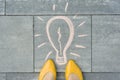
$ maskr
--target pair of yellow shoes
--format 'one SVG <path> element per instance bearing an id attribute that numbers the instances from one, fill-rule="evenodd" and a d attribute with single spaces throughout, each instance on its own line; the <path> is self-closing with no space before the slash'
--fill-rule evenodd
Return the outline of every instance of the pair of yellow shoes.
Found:
<path id="1" fill-rule="evenodd" d="M 77 80 L 83 80 L 82 70 L 81 72 L 81 70 L 73 60 L 69 60 L 66 66 L 65 75 L 66 80 L 71 80 L 69 78 L 71 74 L 73 74 L 77 76 Z M 56 80 L 56 70 L 53 60 L 49 59 L 44 65 L 39 75 L 38 80 L 46 80 L 44 78 L 47 73 L 52 73 L 53 77 L 53 79 L 51 80 Z"/>

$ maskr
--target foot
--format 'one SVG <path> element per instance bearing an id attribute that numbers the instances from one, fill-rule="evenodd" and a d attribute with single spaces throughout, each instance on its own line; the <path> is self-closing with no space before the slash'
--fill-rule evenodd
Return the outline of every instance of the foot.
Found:
<path id="1" fill-rule="evenodd" d="M 66 66 L 65 76 L 66 80 L 83 80 L 83 77 L 81 69 L 79 67 L 75 62 L 76 61 L 70 60 L 69 60 Z"/>
<path id="2" fill-rule="evenodd" d="M 49 72 L 44 76 L 43 80 L 54 80 L 54 75 L 50 72 Z"/>
<path id="3" fill-rule="evenodd" d="M 38 80 L 56 80 L 56 69 L 53 61 L 51 59 L 47 61 L 44 65 L 40 72 Z"/>
<path id="4" fill-rule="evenodd" d="M 79 77 L 73 73 L 71 75 L 70 73 L 68 80 L 79 80 Z"/>

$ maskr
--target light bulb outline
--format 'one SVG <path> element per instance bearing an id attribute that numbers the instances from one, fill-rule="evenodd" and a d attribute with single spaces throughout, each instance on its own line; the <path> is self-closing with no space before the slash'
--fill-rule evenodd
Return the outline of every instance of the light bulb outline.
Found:
<path id="1" fill-rule="evenodd" d="M 74 36 L 74 26 L 72 22 L 68 17 L 64 16 L 55 16 L 51 18 L 50 18 L 47 23 L 46 27 L 46 31 L 48 39 L 52 46 L 55 50 L 57 55 L 56 56 L 56 62 L 60 65 L 66 64 L 67 63 L 67 59 L 66 54 L 67 50 L 70 46 L 73 40 Z M 64 46 L 63 53 L 63 58 L 65 58 L 65 61 L 63 63 L 59 63 L 57 60 L 58 56 L 59 58 L 58 53 L 60 51 L 57 50 L 54 44 L 54 43 L 51 38 L 50 35 L 49 29 L 52 22 L 56 20 L 63 20 L 68 24 L 69 30 L 69 37 L 65 47 Z"/>

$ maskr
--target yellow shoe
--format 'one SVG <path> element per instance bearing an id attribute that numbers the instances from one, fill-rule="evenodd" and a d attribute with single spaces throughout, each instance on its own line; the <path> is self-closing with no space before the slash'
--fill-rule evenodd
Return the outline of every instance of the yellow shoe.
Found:
<path id="1" fill-rule="evenodd" d="M 76 65 L 78 64 L 74 64 L 76 63 L 72 60 L 69 60 L 69 61 L 66 66 L 65 76 L 66 80 L 83 80 L 83 77 L 81 69 Z"/>
<path id="2" fill-rule="evenodd" d="M 56 80 L 56 69 L 54 63 L 50 58 L 48 61 L 47 60 L 42 69 L 43 70 L 41 70 L 39 75 L 38 80 Z"/>

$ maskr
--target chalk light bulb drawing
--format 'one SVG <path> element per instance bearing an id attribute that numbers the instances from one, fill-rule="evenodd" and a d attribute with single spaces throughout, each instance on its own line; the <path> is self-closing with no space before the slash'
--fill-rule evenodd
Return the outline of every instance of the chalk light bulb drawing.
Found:
<path id="1" fill-rule="evenodd" d="M 48 20 L 46 27 L 46 31 L 48 39 L 52 46 L 56 52 L 56 60 L 57 64 L 62 65 L 67 63 L 67 59 L 66 54 L 68 53 L 66 53 L 71 44 L 74 37 L 74 27 L 72 22 L 68 17 L 64 16 L 56 16 L 52 17 L 52 18 Z M 50 27 L 53 27 L 49 25 L 52 25 L 50 24 L 54 22 L 53 21 L 57 20 L 63 20 L 68 24 L 69 30 L 69 35 L 68 40 L 62 51 L 61 51 L 58 49 L 56 47 L 53 41 L 52 40 L 50 33 L 49 29 L 50 31 Z M 59 38 L 61 38 L 60 31 L 60 27 L 58 30 Z M 62 54 L 62 56 L 59 56 L 59 54 Z M 59 40 L 59 39 L 58 38 L 58 40 Z M 60 47 L 60 44 L 59 45 Z"/>

